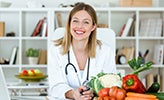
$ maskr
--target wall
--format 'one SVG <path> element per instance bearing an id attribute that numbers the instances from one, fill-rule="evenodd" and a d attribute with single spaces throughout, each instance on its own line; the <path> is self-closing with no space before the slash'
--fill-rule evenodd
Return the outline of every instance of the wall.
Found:
<path id="1" fill-rule="evenodd" d="M 95 2 L 92 1 L 94 0 L 4 0 L 2 1 L 7 1 L 12 2 L 12 7 L 26 7 L 28 1 L 33 1 L 34 3 L 34 1 L 38 3 L 36 4 L 40 3 L 43 4 L 47 7 L 52 7 L 60 5 L 61 3 L 63 4 L 70 5 L 68 4 L 73 4 L 77 2 L 84 2 L 89 3 L 95 5 L 99 4 L 102 5 L 109 5 L 109 3 L 110 3 L 115 6 L 118 6 L 118 1 L 120 0 L 97 0 L 95 4 Z"/>
<path id="2" fill-rule="evenodd" d="M 159 5 L 160 7 L 164 7 L 164 0 L 159 0 Z"/>
<path id="3" fill-rule="evenodd" d="M 73 4 L 77 2 L 85 2 L 93 5 L 100 6 L 104 6 L 102 7 L 107 6 L 119 6 L 119 0 L 94 0 L 94 3 L 93 0 L 0 0 L 1 1 L 7 1 L 12 2 L 12 6 L 10 7 L 27 7 L 27 2 L 30 1 L 37 2 L 37 4 L 43 4 L 47 7 L 53 7 L 58 6 L 62 3 L 66 5 Z M 162 6 L 164 5 L 164 1 L 162 0 L 153 0 L 153 7 Z"/>

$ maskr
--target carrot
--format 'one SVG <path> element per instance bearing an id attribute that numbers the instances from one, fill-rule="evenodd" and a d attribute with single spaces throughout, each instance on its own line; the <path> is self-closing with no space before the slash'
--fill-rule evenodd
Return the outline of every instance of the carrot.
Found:
<path id="1" fill-rule="evenodd" d="M 151 94 L 144 94 L 131 92 L 128 92 L 127 95 L 127 97 L 137 97 L 149 99 L 156 99 L 156 96 Z"/>
<path id="2" fill-rule="evenodd" d="M 125 100 L 159 100 L 156 98 L 148 98 L 138 97 L 134 97 L 130 96 L 132 97 L 125 97 Z"/>

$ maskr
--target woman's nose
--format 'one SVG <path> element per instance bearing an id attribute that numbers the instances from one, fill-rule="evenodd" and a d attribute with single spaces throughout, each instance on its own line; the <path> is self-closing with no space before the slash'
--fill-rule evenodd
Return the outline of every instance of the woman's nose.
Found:
<path id="1" fill-rule="evenodd" d="M 78 23 L 78 28 L 82 28 L 83 27 L 83 23 L 81 22 Z"/>

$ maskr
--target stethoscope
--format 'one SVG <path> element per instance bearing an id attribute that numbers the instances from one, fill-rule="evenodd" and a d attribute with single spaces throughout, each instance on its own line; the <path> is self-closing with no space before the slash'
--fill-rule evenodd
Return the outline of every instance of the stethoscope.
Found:
<path id="1" fill-rule="evenodd" d="M 81 84 L 80 80 L 78 76 L 76 67 L 70 62 L 70 55 L 68 50 L 68 63 L 66 64 L 65 71 L 66 76 L 68 76 L 68 70 L 67 70 L 70 65 L 74 70 L 74 71 L 76 74 L 78 80 L 79 86 L 81 85 L 85 84 L 85 82 L 89 80 L 89 72 L 90 62 L 90 58 L 88 58 L 88 62 L 87 71 L 87 75 L 86 79 L 83 83 L 83 84 Z M 68 78 L 66 79 L 68 80 Z M 70 81 L 68 81 L 68 82 L 69 82 Z"/>

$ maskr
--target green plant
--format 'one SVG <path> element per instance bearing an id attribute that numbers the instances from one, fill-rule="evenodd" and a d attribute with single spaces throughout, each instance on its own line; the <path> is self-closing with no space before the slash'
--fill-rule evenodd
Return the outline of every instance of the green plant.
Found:
<path id="1" fill-rule="evenodd" d="M 26 56 L 29 57 L 39 57 L 39 49 L 37 49 L 29 48 L 26 52 Z"/>

